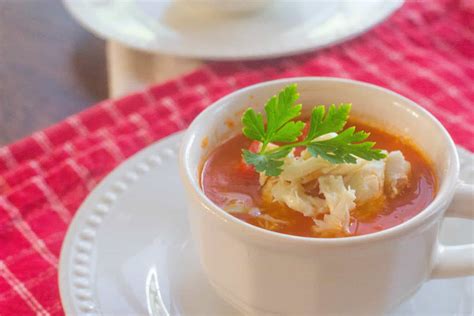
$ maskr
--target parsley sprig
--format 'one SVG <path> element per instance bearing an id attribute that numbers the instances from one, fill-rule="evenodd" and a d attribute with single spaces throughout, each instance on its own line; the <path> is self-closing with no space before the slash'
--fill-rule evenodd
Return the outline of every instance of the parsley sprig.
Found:
<path id="1" fill-rule="evenodd" d="M 246 110 L 242 117 L 243 133 L 247 138 L 261 142 L 260 150 L 256 153 L 244 149 L 242 155 L 247 164 L 253 165 L 258 172 L 263 172 L 268 176 L 277 176 L 282 172 L 283 160 L 295 147 L 305 147 L 312 156 L 322 158 L 332 163 L 356 163 L 356 158 L 359 157 L 368 160 L 378 160 L 387 157 L 380 149 L 372 149 L 376 142 L 364 142 L 370 134 L 363 131 L 355 131 L 355 126 L 343 130 L 347 122 L 351 108 L 351 104 L 331 105 L 327 111 L 324 105 L 315 106 L 312 111 L 307 134 L 303 140 L 297 140 L 301 137 L 305 125 L 304 121 L 296 120 L 301 114 L 302 104 L 295 104 L 299 97 L 296 84 L 291 84 L 270 99 L 266 104 L 264 109 L 266 116 L 266 125 L 264 121 L 263 115 L 250 108 Z M 327 139 L 318 139 L 318 137 L 329 133 L 338 133 L 337 136 Z M 275 148 L 268 149 L 268 145 L 275 142 L 282 144 Z"/>

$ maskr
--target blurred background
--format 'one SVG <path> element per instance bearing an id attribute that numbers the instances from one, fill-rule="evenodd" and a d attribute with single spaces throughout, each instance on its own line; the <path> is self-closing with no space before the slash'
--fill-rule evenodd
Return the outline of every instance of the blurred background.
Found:
<path id="1" fill-rule="evenodd" d="M 69 1 L 47 0 L 0 0 L 0 123 L 0 145 L 6 145 L 47 127 L 108 97 L 118 97 L 145 87 L 151 83 L 159 83 L 195 69 L 206 60 L 222 59 L 229 60 L 268 60 L 276 56 L 297 54 L 304 51 L 312 51 L 321 46 L 333 45 L 364 32 L 391 15 L 403 4 L 403 0 L 367 1 L 276 1 L 258 0 L 245 1 L 185 0 L 75 0 Z M 297 45 L 291 42 L 291 38 L 299 40 Z M 257 62 L 257 66 L 266 64 Z"/>
<path id="2" fill-rule="evenodd" d="M 84 109 L 94 103 L 107 97 L 107 83 L 105 49 L 105 42 L 83 29 L 66 11 L 62 2 L 57 0 L 0 0 L 0 146 L 22 138 L 37 130 L 48 126 Z"/>

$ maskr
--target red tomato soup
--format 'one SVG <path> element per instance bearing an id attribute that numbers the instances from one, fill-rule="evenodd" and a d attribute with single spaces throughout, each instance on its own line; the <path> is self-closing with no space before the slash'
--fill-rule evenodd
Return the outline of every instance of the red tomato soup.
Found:
<path id="1" fill-rule="evenodd" d="M 411 165 L 410 183 L 403 193 L 393 198 L 386 197 L 356 207 L 351 213 L 350 234 L 344 234 L 331 232 L 317 233 L 312 229 L 314 222 L 312 218 L 303 216 L 300 212 L 294 211 L 282 203 L 265 201 L 262 196 L 258 173 L 252 167 L 245 164 L 241 158 L 242 148 L 249 148 L 251 141 L 242 135 L 236 136 L 217 147 L 208 157 L 202 168 L 201 185 L 204 192 L 214 203 L 226 210 L 234 216 L 250 224 L 266 229 L 286 234 L 310 237 L 342 237 L 368 234 L 386 229 L 405 222 L 419 213 L 433 200 L 437 189 L 437 183 L 432 166 L 422 153 L 409 140 L 392 135 L 381 129 L 355 121 L 351 120 L 348 125 L 371 133 L 369 140 L 377 142 L 376 147 L 390 151 L 400 150 Z M 246 205 L 246 211 L 232 208 L 242 204 Z M 265 214 L 271 216 L 272 222 L 266 219 Z"/>

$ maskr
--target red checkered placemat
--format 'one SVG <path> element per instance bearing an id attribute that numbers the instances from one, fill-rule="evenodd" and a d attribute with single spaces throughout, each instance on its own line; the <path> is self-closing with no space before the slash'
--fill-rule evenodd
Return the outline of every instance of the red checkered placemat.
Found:
<path id="1" fill-rule="evenodd" d="M 357 79 L 387 87 L 416 101 L 434 114 L 448 129 L 457 143 L 474 151 L 474 1 L 438 0 L 407 3 L 390 19 L 361 37 L 338 46 L 299 56 L 265 61 L 212 63 L 184 77 L 117 100 L 106 100 L 58 124 L 0 150 L 0 315 L 62 314 L 57 283 L 58 260 L 61 244 L 69 223 L 80 204 L 99 181 L 123 160 L 154 141 L 186 127 L 199 112 L 215 100 L 241 87 L 276 78 L 296 76 L 331 76 Z"/>

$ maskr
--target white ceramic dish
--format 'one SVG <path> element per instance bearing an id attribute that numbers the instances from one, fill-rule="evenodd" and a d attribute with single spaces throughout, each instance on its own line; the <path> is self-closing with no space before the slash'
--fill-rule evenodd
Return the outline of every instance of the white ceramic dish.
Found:
<path id="1" fill-rule="evenodd" d="M 184 192 L 178 176 L 177 150 L 182 136 L 179 132 L 143 150 L 122 164 L 98 185 L 77 212 L 66 236 L 61 254 L 59 273 L 59 281 L 62 304 L 67 315 L 240 315 L 237 311 L 219 298 L 209 284 L 200 267 L 190 235 L 183 196 Z M 428 281 L 416 295 L 393 311 L 391 315 L 449 315 L 454 316 L 474 315 L 474 277 Z M 441 241 L 447 244 L 474 243 L 474 222 L 465 220 L 447 219 L 441 233 Z M 474 183 L 474 155 L 463 149 L 458 149 L 461 159 L 461 178 L 469 183 Z"/>
<path id="2" fill-rule="evenodd" d="M 261 9 L 248 14 L 231 15 L 191 9 L 174 0 L 64 0 L 66 8 L 83 26 L 102 38 L 113 40 L 140 50 L 207 59 L 252 59 L 274 57 L 298 53 L 335 44 L 363 33 L 389 16 L 403 4 L 403 0 L 375 0 L 371 1 L 359 0 L 348 1 L 342 0 L 321 0 L 317 1 L 307 0 L 271 0 Z"/>

